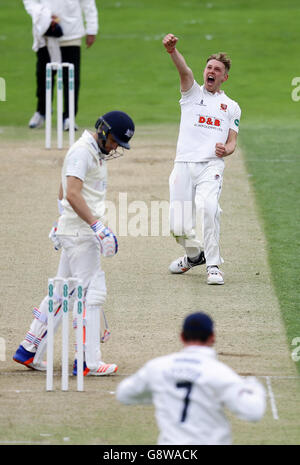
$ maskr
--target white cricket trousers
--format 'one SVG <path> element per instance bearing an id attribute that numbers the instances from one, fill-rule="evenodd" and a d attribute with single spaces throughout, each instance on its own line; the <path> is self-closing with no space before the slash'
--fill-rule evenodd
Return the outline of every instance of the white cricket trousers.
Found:
<path id="1" fill-rule="evenodd" d="M 84 316 L 85 322 L 84 338 L 86 338 L 85 345 L 85 353 L 87 344 L 93 344 L 90 347 L 92 353 L 97 355 L 97 359 L 101 360 L 100 341 L 100 310 L 105 300 L 106 294 L 105 273 L 101 269 L 100 257 L 101 257 L 99 240 L 93 235 L 79 236 L 62 236 L 58 236 L 62 245 L 61 256 L 56 276 L 64 278 L 74 277 L 82 280 L 85 298 L 85 305 Z M 27 351 L 36 352 L 37 361 L 41 361 L 46 348 L 47 313 L 48 311 L 48 295 L 42 301 L 39 307 L 34 309 L 34 319 L 26 336 L 22 344 Z M 57 283 L 54 288 L 55 314 L 55 328 L 56 330 L 61 320 L 62 284 Z M 89 338 L 88 328 L 91 334 Z"/>
<path id="2" fill-rule="evenodd" d="M 170 199 L 170 229 L 177 242 L 184 247 L 187 254 L 190 258 L 197 257 L 202 249 L 204 252 L 207 266 L 214 265 L 220 265 L 223 261 L 220 252 L 219 242 L 220 232 L 220 216 L 221 210 L 219 204 L 219 198 L 221 193 L 224 168 L 224 159 L 217 159 L 206 162 L 175 162 L 174 167 L 169 179 Z M 197 236 L 196 231 L 199 227 L 202 233 L 202 241 Z"/>

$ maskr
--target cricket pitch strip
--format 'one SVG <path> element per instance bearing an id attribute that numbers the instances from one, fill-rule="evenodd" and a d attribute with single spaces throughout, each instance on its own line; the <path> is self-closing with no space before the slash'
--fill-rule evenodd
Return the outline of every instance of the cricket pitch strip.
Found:
<path id="1" fill-rule="evenodd" d="M 207 286 L 205 267 L 198 267 L 183 275 L 171 275 L 168 271 L 169 263 L 183 252 L 170 235 L 119 235 L 119 253 L 112 259 L 103 259 L 108 291 L 105 310 L 112 333 L 110 340 L 102 345 L 103 359 L 108 363 L 118 363 L 119 369 L 115 376 L 85 379 L 85 392 L 76 392 L 76 379 L 70 377 L 70 392 L 61 392 L 58 388 L 60 381 L 60 346 L 54 353 L 54 393 L 45 391 L 45 373 L 31 371 L 13 362 L 12 355 L 24 337 L 32 318 L 32 310 L 46 294 L 48 277 L 55 275 L 59 257 L 47 235 L 57 217 L 57 195 L 62 164 L 66 150 L 44 150 L 44 132 L 40 131 L 17 141 L 13 140 L 12 129 L 8 128 L 1 135 L 2 141 L 0 150 L 2 207 L 1 238 L 1 277 L 2 289 L 0 331 L 0 444 L 156 444 L 157 430 L 152 407 L 127 407 L 118 403 L 114 394 L 118 383 L 150 359 L 181 348 L 178 336 L 183 318 L 192 311 L 204 310 L 215 319 L 218 357 L 242 375 L 255 375 L 265 385 L 268 397 L 266 415 L 259 424 L 251 424 L 231 418 L 234 444 L 299 444 L 299 378 L 291 357 L 292 348 L 286 336 L 268 265 L 265 239 L 256 208 L 253 193 L 240 149 L 226 160 L 223 190 L 220 201 L 223 212 L 221 219 L 221 249 L 225 262 L 222 267 L 225 277 L 225 286 Z M 174 126 L 138 126 L 130 149 L 124 157 L 108 162 L 108 201 L 118 205 L 120 193 L 127 193 L 128 208 L 128 221 L 138 229 L 138 205 L 151 206 L 151 202 L 168 201 L 168 179 L 174 160 L 178 128 Z M 74 349 L 74 341 L 70 335 L 70 354 Z M 61 345 L 60 331 L 55 344 Z"/>

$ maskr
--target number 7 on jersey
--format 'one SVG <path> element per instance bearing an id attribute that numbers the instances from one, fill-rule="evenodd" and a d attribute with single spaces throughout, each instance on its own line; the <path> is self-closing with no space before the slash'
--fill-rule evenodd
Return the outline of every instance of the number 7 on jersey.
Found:
<path id="1" fill-rule="evenodd" d="M 190 400 L 190 395 L 193 385 L 191 382 L 186 381 L 184 382 L 180 382 L 176 383 L 176 387 L 186 389 L 186 394 L 184 398 L 184 403 L 183 410 L 182 410 L 180 422 L 184 422 L 185 421 L 187 416 L 187 412 Z"/>

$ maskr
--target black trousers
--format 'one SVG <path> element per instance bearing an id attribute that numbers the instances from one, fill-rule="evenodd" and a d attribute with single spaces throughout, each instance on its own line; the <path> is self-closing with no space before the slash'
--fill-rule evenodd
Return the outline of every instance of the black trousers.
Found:
<path id="1" fill-rule="evenodd" d="M 42 47 L 37 51 L 36 74 L 37 89 L 36 93 L 37 99 L 37 110 L 41 115 L 45 115 L 45 111 L 46 69 L 46 64 L 51 62 L 50 56 L 47 47 Z M 79 46 L 68 46 L 60 48 L 63 62 L 74 63 L 74 73 L 75 107 L 75 115 L 77 114 L 78 108 L 78 102 L 80 82 L 80 52 L 81 50 Z M 68 69 L 64 67 L 63 72 L 64 102 L 63 117 L 64 119 L 69 116 L 68 111 Z M 56 72 L 52 72 L 52 94 L 53 96 L 54 80 Z"/>

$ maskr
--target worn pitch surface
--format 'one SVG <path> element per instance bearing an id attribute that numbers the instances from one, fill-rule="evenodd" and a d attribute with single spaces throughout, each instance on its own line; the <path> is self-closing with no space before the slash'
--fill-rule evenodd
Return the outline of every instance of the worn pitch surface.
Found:
<path id="1" fill-rule="evenodd" d="M 76 380 L 70 377 L 70 392 L 60 392 L 60 332 L 57 337 L 55 357 L 55 392 L 45 393 L 45 374 L 31 371 L 12 361 L 12 355 L 28 329 L 31 321 L 33 306 L 38 306 L 47 289 L 47 278 L 55 275 L 60 252 L 55 252 L 48 238 L 48 233 L 57 215 L 56 201 L 61 169 L 65 151 L 44 150 L 42 131 L 22 141 L 13 141 L 11 130 L 0 147 L 1 169 L 1 270 L 0 335 L 1 339 L 0 384 L 0 443 L 77 444 L 155 444 L 157 433 L 152 407 L 128 407 L 118 404 L 114 396 L 117 384 L 151 358 L 181 348 L 178 336 L 183 317 L 190 312 L 200 309 L 209 312 L 216 322 L 217 350 L 220 359 L 242 374 L 258 376 L 268 391 L 268 405 L 266 415 L 260 423 L 253 425 L 232 418 L 235 444 L 299 444 L 299 411 L 297 374 L 292 363 L 278 304 L 272 285 L 267 259 L 265 238 L 258 218 L 253 195 L 240 150 L 227 159 L 221 205 L 222 209 L 221 240 L 225 277 L 225 286 L 207 286 L 205 267 L 198 267 L 181 276 L 169 275 L 168 268 L 169 262 L 182 254 L 182 250 L 166 232 L 167 210 L 161 213 L 160 232 L 158 236 L 157 207 L 159 201 L 163 211 L 168 201 L 168 177 L 172 167 L 175 150 L 177 126 L 139 127 L 132 143 L 132 149 L 125 157 L 109 162 L 108 200 L 114 202 L 120 249 L 117 257 L 102 261 L 106 273 L 108 293 L 105 309 L 112 332 L 112 338 L 102 346 L 104 361 L 118 363 L 120 369 L 115 376 L 103 378 L 85 378 L 85 393 L 76 393 Z M 140 231 L 145 235 L 133 237 Z M 73 340 L 69 347 L 72 355 Z"/>

